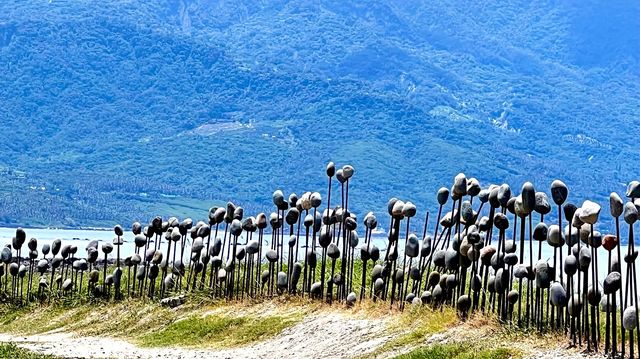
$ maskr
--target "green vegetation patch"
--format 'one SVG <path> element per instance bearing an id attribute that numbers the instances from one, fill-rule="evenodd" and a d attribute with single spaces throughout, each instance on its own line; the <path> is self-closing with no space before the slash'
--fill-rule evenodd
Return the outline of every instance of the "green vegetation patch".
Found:
<path id="1" fill-rule="evenodd" d="M 91 307 L 87 306 L 68 306 L 64 304 L 59 304 L 50 306 L 40 307 L 36 304 L 23 307 L 7 306 L 0 308 L 0 324 L 2 324 L 2 332 L 7 332 L 28 335 L 42 333 L 67 326 L 73 323 L 79 322 L 87 317 L 91 311 Z"/>
<path id="2" fill-rule="evenodd" d="M 300 318 L 296 316 L 269 316 L 265 317 L 249 316 L 236 317 L 220 315 L 201 316 L 193 315 L 184 319 L 173 322 L 166 327 L 156 332 L 144 335 L 139 341 L 139 345 L 151 347 L 174 345 L 190 347 L 232 347 L 262 340 L 275 336 L 286 328 L 299 322 Z"/>
<path id="3" fill-rule="evenodd" d="M 41 354 L 36 353 L 19 347 L 12 343 L 0 343 L 0 358 L 15 359 L 56 359 L 57 357 L 49 355 Z"/>
<path id="4" fill-rule="evenodd" d="M 399 317 L 393 329 L 402 330 L 409 328 L 409 331 L 403 333 L 383 345 L 377 352 L 384 352 L 401 347 L 424 341 L 427 336 L 443 331 L 454 326 L 458 321 L 458 316 L 453 308 L 446 308 L 436 310 L 423 306 L 415 307 L 411 306 L 404 312 Z"/>
<path id="5" fill-rule="evenodd" d="M 406 354 L 401 355 L 395 358 L 402 359 L 439 359 L 443 358 L 460 359 L 500 359 L 517 358 L 521 355 L 515 350 L 504 348 L 500 348 L 482 349 L 475 345 L 464 343 L 453 343 L 451 344 L 438 344 L 427 347 L 422 347 L 414 350 Z"/>

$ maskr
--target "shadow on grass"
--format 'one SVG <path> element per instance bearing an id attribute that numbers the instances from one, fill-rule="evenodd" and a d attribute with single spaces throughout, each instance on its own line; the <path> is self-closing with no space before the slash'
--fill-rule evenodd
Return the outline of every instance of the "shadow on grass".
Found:
<path id="1" fill-rule="evenodd" d="M 449 344 L 437 344 L 426 347 L 417 348 L 410 352 L 396 357 L 402 359 L 440 359 L 444 358 L 457 359 L 502 359 L 515 358 L 520 356 L 516 350 L 505 348 L 482 349 L 479 345 L 464 343 L 453 343 Z"/>

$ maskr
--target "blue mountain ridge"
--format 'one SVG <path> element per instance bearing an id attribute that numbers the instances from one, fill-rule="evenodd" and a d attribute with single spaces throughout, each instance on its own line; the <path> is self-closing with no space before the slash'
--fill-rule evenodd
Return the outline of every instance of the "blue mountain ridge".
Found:
<path id="1" fill-rule="evenodd" d="M 373 209 L 385 227 L 386 201 L 393 196 L 414 202 L 422 219 L 426 210 L 436 211 L 435 190 L 450 183 L 458 171 L 479 179 L 483 185 L 507 182 L 517 194 L 523 181 L 532 181 L 538 190 L 548 191 L 552 179 L 562 179 L 571 188 L 570 200 L 578 205 L 589 198 L 603 205 L 602 228 L 611 229 L 612 219 L 606 215 L 610 191 L 623 192 L 627 182 L 638 177 L 635 161 L 640 153 L 636 139 L 640 125 L 640 3 L 633 1 L 511 1 L 489 2 L 447 1 L 220 1 L 198 0 L 118 1 L 4 0 L 0 6 L 0 225 L 36 226 L 109 226 L 164 215 L 204 217 L 208 208 L 232 200 L 250 214 L 272 210 L 271 193 L 278 188 L 286 192 L 320 191 L 326 197 L 325 165 L 329 161 L 352 164 L 357 171 L 350 188 L 350 208 L 361 216 Z"/>

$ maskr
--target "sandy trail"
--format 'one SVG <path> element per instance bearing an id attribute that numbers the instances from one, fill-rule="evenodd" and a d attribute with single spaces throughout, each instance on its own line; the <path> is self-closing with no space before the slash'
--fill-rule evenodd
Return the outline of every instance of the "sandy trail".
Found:
<path id="1" fill-rule="evenodd" d="M 332 314 L 328 316 L 311 316 L 301 323 L 286 329 L 277 336 L 268 340 L 243 347 L 227 349 L 146 348 L 140 348 L 121 339 L 92 337 L 79 337 L 72 334 L 54 332 L 30 336 L 16 336 L 8 334 L 0 334 L 0 341 L 15 343 L 19 346 L 36 352 L 70 358 L 176 358 L 185 359 L 218 358 L 350 358 L 372 352 L 391 338 L 385 334 L 387 319 L 353 319 L 340 314 Z"/>

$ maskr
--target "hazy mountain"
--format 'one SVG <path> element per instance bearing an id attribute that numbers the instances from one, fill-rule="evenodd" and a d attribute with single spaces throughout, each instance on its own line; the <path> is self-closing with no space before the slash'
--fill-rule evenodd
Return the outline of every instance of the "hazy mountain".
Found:
<path id="1" fill-rule="evenodd" d="M 105 225 L 144 220 L 155 214 L 203 217 L 207 208 L 231 199 L 251 213 L 271 210 L 271 193 L 276 188 L 299 193 L 309 190 L 326 192 L 325 163 L 353 164 L 357 171 L 350 189 L 350 207 L 359 213 L 374 209 L 382 218 L 388 198 L 395 196 L 414 201 L 423 217 L 425 209 L 435 210 L 435 191 L 462 171 L 485 184 L 508 181 L 517 191 L 526 179 L 547 192 L 552 179 L 561 178 L 571 187 L 571 200 L 579 204 L 587 197 L 605 203 L 610 190 L 622 191 L 626 182 L 638 176 L 636 161 L 640 153 L 636 139 L 640 129 L 640 4 L 635 1 L 500 1 L 490 5 L 483 1 L 342 1 L 260 1 L 5 0 L 0 6 L 0 224 L 41 225 Z"/>

